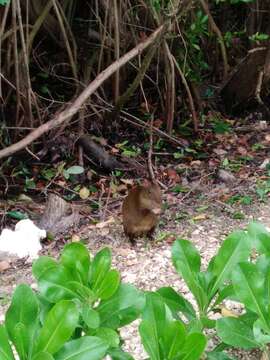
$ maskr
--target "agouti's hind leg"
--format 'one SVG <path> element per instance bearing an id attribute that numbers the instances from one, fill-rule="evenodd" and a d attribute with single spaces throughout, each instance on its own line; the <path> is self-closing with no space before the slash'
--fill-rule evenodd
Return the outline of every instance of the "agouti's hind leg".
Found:
<path id="1" fill-rule="evenodd" d="M 154 240 L 154 237 L 155 227 L 153 227 L 146 233 L 148 234 L 146 234 L 148 239 L 152 241 Z"/>
<path id="2" fill-rule="evenodd" d="M 135 246 L 136 243 L 134 234 L 130 233 L 126 231 L 125 230 L 125 234 L 128 238 L 132 246 Z"/>

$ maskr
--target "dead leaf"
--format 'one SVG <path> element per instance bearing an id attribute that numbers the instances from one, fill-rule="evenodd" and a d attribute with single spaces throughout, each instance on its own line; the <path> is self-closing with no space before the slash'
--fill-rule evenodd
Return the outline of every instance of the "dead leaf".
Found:
<path id="1" fill-rule="evenodd" d="M 208 218 L 208 215 L 204 213 L 203 213 L 201 214 L 200 214 L 192 218 L 194 221 L 198 221 L 205 220 Z"/>
<path id="2" fill-rule="evenodd" d="M 76 234 L 73 234 L 71 238 L 71 242 L 79 242 L 80 241 L 80 237 Z"/>
<path id="3" fill-rule="evenodd" d="M 114 147 L 109 151 L 113 154 L 115 154 L 119 153 L 120 149 L 118 149 Z"/>
<path id="4" fill-rule="evenodd" d="M 248 153 L 246 148 L 242 146 L 238 146 L 237 151 L 240 155 L 244 156 L 248 154 L 246 153 Z"/>
<path id="5" fill-rule="evenodd" d="M 195 160 L 191 162 L 190 165 L 190 166 L 195 167 L 200 167 L 202 163 L 200 160 Z"/>
<path id="6" fill-rule="evenodd" d="M 175 183 L 175 182 L 179 182 L 180 181 L 180 177 L 176 171 L 176 170 L 172 168 L 168 168 L 167 171 L 167 175 L 170 179 L 172 181 Z"/>
<path id="7" fill-rule="evenodd" d="M 81 187 L 79 194 L 80 198 L 84 200 L 88 198 L 90 194 L 90 193 L 89 189 L 85 187 L 83 187 L 82 189 Z"/>
<path id="8" fill-rule="evenodd" d="M 96 224 L 96 228 L 102 229 L 106 227 L 110 224 L 114 223 L 115 221 L 113 217 L 110 217 L 109 219 L 103 222 L 98 223 Z"/>
<path id="9" fill-rule="evenodd" d="M 120 181 L 127 185 L 129 185 L 133 186 L 134 182 L 134 180 L 132 179 L 122 179 L 122 177 Z"/>
<path id="10" fill-rule="evenodd" d="M 4 272 L 6 270 L 10 268 L 10 263 L 8 261 L 4 260 L 2 261 L 0 261 L 0 272 Z"/>
<path id="11" fill-rule="evenodd" d="M 269 143 L 270 143 L 270 134 L 266 134 L 268 135 L 265 135 L 265 141 Z"/>
<path id="12" fill-rule="evenodd" d="M 238 318 L 239 316 L 238 314 L 231 310 L 227 309 L 224 305 L 220 305 L 221 311 L 222 316 L 225 317 L 233 317 Z"/>

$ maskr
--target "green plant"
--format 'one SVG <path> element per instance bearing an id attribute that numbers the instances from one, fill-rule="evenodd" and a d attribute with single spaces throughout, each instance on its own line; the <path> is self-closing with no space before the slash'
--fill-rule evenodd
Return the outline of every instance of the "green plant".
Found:
<path id="1" fill-rule="evenodd" d="M 222 318 L 217 321 L 217 333 L 224 343 L 236 347 L 247 349 L 260 348 L 265 354 L 268 359 L 270 355 L 268 348 L 270 341 L 270 314 L 269 299 L 270 253 L 270 234 L 261 226 L 257 224 L 251 224 L 249 227 L 249 232 L 254 245 L 262 255 L 258 257 L 255 263 L 246 261 L 238 263 L 232 274 L 232 282 L 235 298 L 245 306 L 245 313 L 237 318 Z"/>
<path id="2" fill-rule="evenodd" d="M 144 295 L 134 287 L 128 284 L 121 284 L 119 271 L 111 269 L 111 254 L 109 248 L 104 248 L 91 260 L 88 251 L 84 245 L 80 243 L 71 243 L 65 247 L 58 262 L 49 257 L 41 257 L 33 264 L 33 273 L 37 280 L 40 293 L 39 300 L 43 304 L 42 311 L 42 318 L 46 316 L 47 312 L 52 308 L 53 304 L 63 300 L 70 300 L 76 302 L 79 314 L 79 325 L 76 331 L 76 336 L 79 337 L 84 333 L 88 336 L 95 336 L 105 339 L 109 344 L 108 353 L 121 353 L 124 359 L 124 353 L 121 349 L 121 344 L 118 332 L 119 328 L 130 323 L 138 317 L 144 305 Z"/>
<path id="3" fill-rule="evenodd" d="M 206 338 L 202 333 L 198 332 L 188 333 L 186 327 L 182 321 L 174 319 L 170 310 L 159 293 L 146 293 L 146 305 L 142 317 L 142 321 L 139 328 L 140 335 L 145 349 L 149 355 L 151 360 L 157 360 L 164 359 L 169 360 L 180 359 L 187 359 L 194 360 L 199 359 L 203 352 L 207 343 Z M 190 309 L 193 317 L 194 315 L 191 308 Z"/>
<path id="4" fill-rule="evenodd" d="M 36 360 L 52 360 L 54 359 L 61 360 L 69 358 L 76 359 L 84 359 L 86 353 L 89 358 L 97 360 L 102 359 L 109 347 L 108 342 L 98 337 L 90 336 L 84 336 L 80 338 L 70 340 L 74 334 L 76 328 L 79 324 L 79 312 L 75 303 L 69 300 L 61 300 L 50 309 L 43 321 L 41 321 L 41 304 L 38 299 L 29 286 L 22 284 L 17 287 L 13 295 L 11 304 L 7 312 L 4 325 L 0 325 L 0 357 L 4 360 L 15 360 L 14 352 L 10 344 L 10 341 L 14 346 L 18 355 L 21 360 L 35 359 Z"/>

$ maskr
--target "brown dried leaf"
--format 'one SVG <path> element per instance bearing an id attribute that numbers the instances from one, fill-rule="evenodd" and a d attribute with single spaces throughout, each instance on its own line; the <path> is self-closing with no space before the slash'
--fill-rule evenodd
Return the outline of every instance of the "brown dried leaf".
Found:
<path id="1" fill-rule="evenodd" d="M 103 222 L 98 223 L 96 224 L 96 228 L 102 229 L 106 227 L 110 224 L 115 222 L 115 219 L 112 217 L 109 218 L 109 219 Z"/>
<path id="2" fill-rule="evenodd" d="M 81 187 L 79 194 L 80 198 L 84 200 L 88 198 L 90 194 L 90 193 L 89 189 L 85 187 L 83 187 L 82 189 Z"/>
<path id="3" fill-rule="evenodd" d="M 238 318 L 239 316 L 239 314 L 238 314 L 233 311 L 228 309 L 223 305 L 220 306 L 221 309 L 221 313 L 223 317 L 233 317 Z"/>
<path id="4" fill-rule="evenodd" d="M 2 261 L 0 261 L 0 272 L 4 272 L 6 270 L 10 268 L 10 263 L 8 261 L 4 260 Z"/>
<path id="5" fill-rule="evenodd" d="M 71 242 L 79 242 L 80 241 L 80 237 L 76 234 L 73 234 L 71 240 Z"/>

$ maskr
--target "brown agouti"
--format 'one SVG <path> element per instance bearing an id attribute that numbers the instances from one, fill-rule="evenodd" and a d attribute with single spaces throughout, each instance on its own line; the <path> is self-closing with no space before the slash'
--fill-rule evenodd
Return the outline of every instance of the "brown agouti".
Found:
<path id="1" fill-rule="evenodd" d="M 124 232 L 129 238 L 132 243 L 134 243 L 134 238 L 146 234 L 150 238 L 152 237 L 153 233 L 158 222 L 161 211 L 162 200 L 161 197 L 161 192 L 160 188 L 157 183 L 151 182 L 153 181 L 149 181 L 144 185 L 140 185 L 132 188 L 129 192 L 123 203 L 122 210 Z"/>

